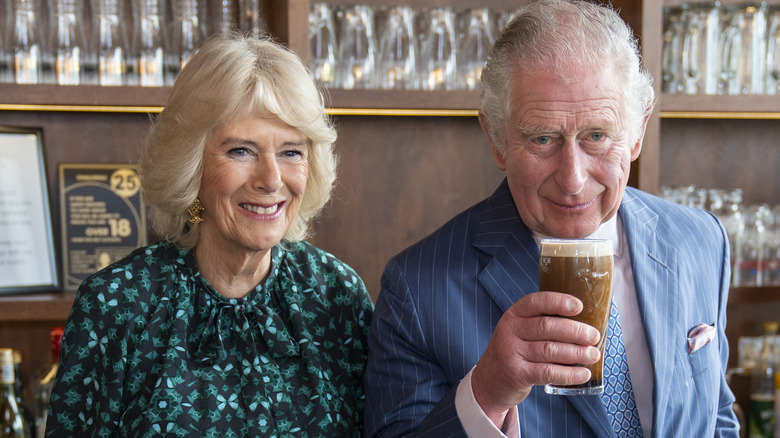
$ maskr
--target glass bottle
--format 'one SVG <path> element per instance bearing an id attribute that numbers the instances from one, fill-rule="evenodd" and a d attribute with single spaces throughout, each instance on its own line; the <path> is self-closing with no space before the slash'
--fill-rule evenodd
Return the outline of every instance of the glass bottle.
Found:
<path id="1" fill-rule="evenodd" d="M 98 84 L 105 86 L 121 86 L 126 84 L 127 64 L 127 53 L 129 46 L 125 24 L 125 20 L 122 6 L 123 2 L 116 0 L 92 0 L 93 17 L 92 45 L 97 57 L 97 66 Z"/>
<path id="2" fill-rule="evenodd" d="M 31 438 L 29 430 L 29 426 L 17 402 L 15 386 L 13 350 L 9 348 L 0 348 L 0 436 L 7 438 Z"/>
<path id="3" fill-rule="evenodd" d="M 745 210 L 745 221 L 744 232 L 740 247 L 740 262 L 738 266 L 740 282 L 740 286 L 763 286 L 764 277 L 763 273 L 765 262 L 765 255 L 764 255 L 766 235 L 765 224 L 768 207 L 764 205 L 750 205 Z"/>
<path id="4" fill-rule="evenodd" d="M 49 366 L 40 371 L 36 377 L 35 386 L 35 414 L 37 431 L 35 435 L 39 438 L 44 437 L 51 392 L 58 369 L 60 347 L 63 334 L 63 327 L 53 327 L 50 332 L 51 362 Z"/>
<path id="5" fill-rule="evenodd" d="M 775 387 L 775 376 L 780 359 L 776 338 L 778 326 L 778 322 L 765 322 L 761 353 L 753 370 L 751 378 L 751 385 L 749 419 L 750 438 L 772 438 L 774 433 L 774 409 Z"/>
<path id="6" fill-rule="evenodd" d="M 13 17 L 13 37 L 11 43 L 13 55 L 13 62 L 15 82 L 21 84 L 36 84 L 42 82 L 41 68 L 42 58 L 42 45 L 40 33 L 40 2 L 36 0 L 14 0 Z"/>
<path id="7" fill-rule="evenodd" d="M 14 364 L 14 377 L 15 375 L 14 387 L 16 396 L 17 404 L 27 422 L 30 434 L 33 435 L 35 430 L 35 419 L 33 414 L 24 402 L 23 395 L 23 387 L 21 375 L 22 361 L 22 354 L 17 350 L 13 350 Z"/>
<path id="8" fill-rule="evenodd" d="M 51 55 L 54 60 L 54 67 L 56 83 L 62 85 L 79 85 L 81 81 L 82 68 L 86 49 L 86 41 L 82 22 L 83 12 L 83 0 L 51 0 L 49 5 L 51 28 Z"/>

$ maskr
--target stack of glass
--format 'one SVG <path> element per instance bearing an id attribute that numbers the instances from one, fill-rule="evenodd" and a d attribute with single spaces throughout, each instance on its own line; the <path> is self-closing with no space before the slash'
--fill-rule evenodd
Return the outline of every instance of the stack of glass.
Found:
<path id="1" fill-rule="evenodd" d="M 315 1 L 311 6 L 309 19 L 310 29 L 310 68 L 312 76 L 326 87 L 350 89 L 420 89 L 427 90 L 480 89 L 480 76 L 488 54 L 499 32 L 514 14 L 515 10 L 498 12 L 487 8 L 473 8 L 457 11 L 451 7 L 429 7 L 418 9 L 408 6 L 392 6 L 375 8 L 364 4 L 334 5 Z"/>
<path id="2" fill-rule="evenodd" d="M 117 86 L 127 85 L 156 86 L 172 85 L 178 73 L 210 34 L 234 29 L 257 36 L 266 31 L 259 0 L 210 0 L 207 5 L 206 0 L 0 0 L 0 82 L 27 84 L 90 85 Z"/>
<path id="3" fill-rule="evenodd" d="M 718 217 L 727 231 L 731 251 L 732 279 L 732 286 L 780 286 L 780 204 L 774 206 L 764 203 L 744 204 L 742 189 L 704 189 L 690 185 L 677 187 L 662 187 L 661 196 L 670 201 L 710 211 Z"/>

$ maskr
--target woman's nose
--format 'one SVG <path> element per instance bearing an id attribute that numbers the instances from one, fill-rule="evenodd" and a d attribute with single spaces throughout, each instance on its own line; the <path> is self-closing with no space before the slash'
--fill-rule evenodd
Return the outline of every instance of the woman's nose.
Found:
<path id="1" fill-rule="evenodd" d="M 270 192 L 278 191 L 282 186 L 281 170 L 275 156 L 271 154 L 259 156 L 258 163 L 255 170 L 254 183 L 255 187 Z"/>

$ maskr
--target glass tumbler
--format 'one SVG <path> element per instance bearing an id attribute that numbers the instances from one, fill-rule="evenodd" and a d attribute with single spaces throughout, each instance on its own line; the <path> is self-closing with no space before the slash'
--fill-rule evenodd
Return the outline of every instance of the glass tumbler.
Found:
<path id="1" fill-rule="evenodd" d="M 331 88 L 336 86 L 336 78 L 335 74 L 336 62 L 336 41 L 335 28 L 332 9 L 330 5 L 326 3 L 313 3 L 310 10 L 309 19 L 309 29 L 310 49 L 309 68 L 312 78 L 322 84 L 324 87 Z"/>
<path id="2" fill-rule="evenodd" d="M 719 87 L 721 93 L 732 95 L 753 95 L 764 94 L 766 67 L 766 52 L 767 2 L 751 2 L 725 6 L 731 22 L 723 29 L 721 47 L 721 75 Z"/>
<path id="3" fill-rule="evenodd" d="M 92 0 L 93 23 L 92 31 L 93 49 L 97 57 L 97 66 L 98 84 L 105 86 L 121 86 L 126 84 L 127 64 L 127 54 L 129 46 L 125 24 L 122 2 L 118 0 Z"/>
<path id="4" fill-rule="evenodd" d="M 206 33 L 200 14 L 200 4 L 198 0 L 173 0 L 174 25 L 171 31 L 171 42 L 169 51 L 166 55 L 166 70 L 165 81 L 167 85 L 172 85 L 181 70 L 194 55 L 205 41 Z"/>
<path id="5" fill-rule="evenodd" d="M 718 2 L 712 3 L 683 3 L 682 10 L 683 34 L 681 55 L 681 75 L 683 92 L 687 94 L 702 94 L 713 95 L 717 94 L 720 68 L 720 55 L 719 46 L 722 10 Z"/>
<path id="6" fill-rule="evenodd" d="M 13 55 L 13 66 L 15 82 L 21 84 L 32 84 L 41 83 L 42 45 L 40 33 L 40 2 L 36 0 L 14 0 L 13 17 L 13 36 L 10 44 Z"/>
<path id="7" fill-rule="evenodd" d="M 414 17 L 414 12 L 410 6 L 396 6 L 384 10 L 379 47 L 378 66 L 377 66 L 379 82 L 378 87 L 385 89 L 411 89 L 416 88 L 416 36 L 413 23 Z"/>
<path id="8" fill-rule="evenodd" d="M 134 58 L 132 73 L 128 75 L 128 82 L 133 85 L 148 86 L 165 86 L 164 74 L 165 68 L 165 50 L 166 44 L 164 31 L 161 25 L 164 15 L 163 7 L 165 3 L 158 0 L 134 0 L 135 29 L 133 46 Z"/>
<path id="9" fill-rule="evenodd" d="M 421 46 L 418 58 L 418 76 L 421 88 L 426 90 L 451 89 L 455 88 L 457 68 L 457 51 L 455 37 L 455 13 L 451 7 L 427 8 L 423 13 L 427 20 L 425 31 L 421 37 Z"/>
<path id="10" fill-rule="evenodd" d="M 340 8 L 337 14 L 339 23 L 338 46 L 338 62 L 337 79 L 340 86 L 345 89 L 353 89 L 374 88 L 375 72 L 375 60 L 376 54 L 373 30 L 373 11 L 371 7 L 363 5 L 351 5 Z"/>
<path id="11" fill-rule="evenodd" d="M 466 9 L 464 20 L 466 27 L 464 34 L 459 39 L 457 50 L 458 74 L 458 84 L 461 89 L 475 90 L 481 88 L 481 73 L 486 63 L 488 54 L 495 41 L 495 34 L 491 17 L 491 11 L 487 8 Z"/>

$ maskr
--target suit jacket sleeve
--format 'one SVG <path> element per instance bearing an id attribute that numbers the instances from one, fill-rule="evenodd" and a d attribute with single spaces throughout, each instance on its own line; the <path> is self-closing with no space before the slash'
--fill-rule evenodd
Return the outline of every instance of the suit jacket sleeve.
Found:
<path id="1" fill-rule="evenodd" d="M 415 304 L 411 299 L 403 270 L 396 260 L 390 260 L 381 280 L 382 289 L 378 299 L 369 341 L 369 363 L 365 377 L 366 393 L 366 437 L 447 437 L 466 436 L 457 415 L 455 407 L 455 395 L 457 386 L 448 381 L 441 369 L 431 355 L 419 321 Z"/>

